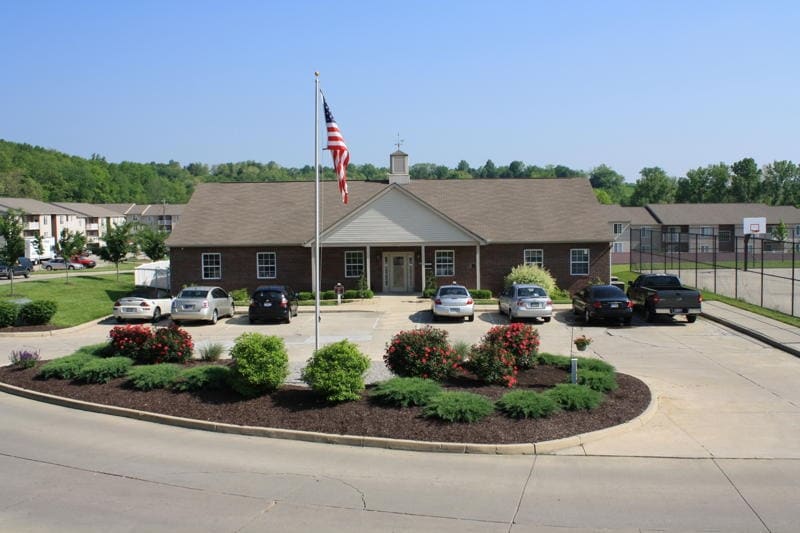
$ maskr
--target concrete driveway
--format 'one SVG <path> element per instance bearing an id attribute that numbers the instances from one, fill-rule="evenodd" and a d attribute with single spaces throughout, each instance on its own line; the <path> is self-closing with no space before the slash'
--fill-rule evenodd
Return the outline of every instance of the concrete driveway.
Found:
<path id="1" fill-rule="evenodd" d="M 795 532 L 800 519 L 800 360 L 711 321 L 644 323 L 636 319 L 632 327 L 597 325 L 586 327 L 561 308 L 552 323 L 539 325 L 544 351 L 569 354 L 571 336 L 584 333 L 595 339 L 588 354 L 609 361 L 621 370 L 648 382 L 659 404 L 654 417 L 628 431 L 560 450 L 556 454 L 531 457 L 433 454 L 325 445 L 202 432 L 65 409 L 0 394 L 0 479 L 0 531 L 547 531 L 742 531 Z M 323 313 L 321 343 L 347 336 L 358 343 L 378 365 L 386 342 L 395 332 L 431 322 L 425 303 L 409 297 L 380 298 L 375 301 Z M 241 315 L 213 326 L 187 326 L 196 341 L 230 342 L 241 332 L 253 330 L 282 335 L 294 361 L 303 361 L 313 350 L 313 313 L 303 313 L 290 324 L 248 325 Z M 20 345 L 39 345 L 47 357 L 66 354 L 77 346 L 103 340 L 112 322 L 46 337 L 1 337 L 0 349 L 6 353 Z M 490 326 L 506 321 L 493 310 L 485 310 L 472 322 L 436 323 L 449 331 L 452 339 L 475 343 Z"/>

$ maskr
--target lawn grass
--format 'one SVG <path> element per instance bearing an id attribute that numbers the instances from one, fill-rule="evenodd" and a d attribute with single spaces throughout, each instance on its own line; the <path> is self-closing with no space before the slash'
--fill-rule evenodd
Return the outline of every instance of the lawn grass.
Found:
<path id="1" fill-rule="evenodd" d="M 132 290 L 134 283 L 132 271 L 120 272 L 119 281 L 115 275 L 90 276 L 84 275 L 78 276 L 70 275 L 68 281 L 65 277 L 17 282 L 13 284 L 13 296 L 10 291 L 10 284 L 0 285 L 0 300 L 51 300 L 57 303 L 57 311 L 50 323 L 57 327 L 70 327 L 103 317 L 111 314 L 114 301 Z"/>

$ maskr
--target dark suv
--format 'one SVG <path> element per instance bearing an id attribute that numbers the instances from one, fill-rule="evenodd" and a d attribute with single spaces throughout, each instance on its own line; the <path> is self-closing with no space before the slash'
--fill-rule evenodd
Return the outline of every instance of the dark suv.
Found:
<path id="1" fill-rule="evenodd" d="M 259 320 L 278 320 L 290 323 L 293 316 L 297 316 L 298 310 L 298 295 L 290 287 L 281 285 L 259 286 L 251 296 L 248 313 L 249 322 L 253 323 Z"/>
<path id="2" fill-rule="evenodd" d="M 29 278 L 33 265 L 26 257 L 19 257 L 19 263 L 9 268 L 7 264 L 0 262 L 0 278 L 6 278 L 24 276 L 22 277 Z"/>

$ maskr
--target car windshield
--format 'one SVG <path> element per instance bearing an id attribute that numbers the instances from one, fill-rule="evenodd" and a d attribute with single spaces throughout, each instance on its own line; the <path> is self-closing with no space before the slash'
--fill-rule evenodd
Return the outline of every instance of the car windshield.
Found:
<path id="1" fill-rule="evenodd" d="M 593 297 L 598 298 L 624 298 L 625 294 L 619 289 L 615 287 L 602 287 L 593 289 L 592 293 Z"/>
<path id="2" fill-rule="evenodd" d="M 205 298 L 209 292 L 205 290 L 183 290 L 180 294 L 180 298 Z"/>
<path id="3" fill-rule="evenodd" d="M 447 287 L 440 289 L 439 296 L 461 296 L 466 297 L 468 293 L 466 289 L 462 287 Z"/>
<path id="4" fill-rule="evenodd" d="M 544 297 L 547 295 L 543 289 L 539 288 L 522 287 L 518 289 L 518 297 Z"/>
<path id="5" fill-rule="evenodd" d="M 677 277 L 671 276 L 654 276 L 647 279 L 647 284 L 653 287 L 662 287 L 667 288 L 676 287 L 680 287 L 680 282 Z"/>

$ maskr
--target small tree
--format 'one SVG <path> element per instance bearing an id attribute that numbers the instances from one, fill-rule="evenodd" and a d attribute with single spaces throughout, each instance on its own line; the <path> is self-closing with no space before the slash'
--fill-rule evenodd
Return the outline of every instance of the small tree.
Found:
<path id="1" fill-rule="evenodd" d="M 13 280 L 13 265 L 15 265 L 19 257 L 24 254 L 24 240 L 22 236 L 22 219 L 24 212 L 11 209 L 0 215 L 0 236 L 4 239 L 5 243 L 0 249 L 0 259 L 8 265 L 10 272 L 9 276 L 10 286 L 10 292 L 13 296 L 14 291 Z"/>
<path id="2" fill-rule="evenodd" d="M 779 224 L 773 227 L 771 231 L 771 237 L 772 239 L 781 243 L 780 246 L 781 253 L 784 253 L 785 249 L 785 242 L 788 238 L 789 233 L 786 225 L 783 220 L 780 220 Z"/>
<path id="3" fill-rule="evenodd" d="M 166 257 L 168 250 L 167 246 L 165 242 L 168 235 L 166 231 L 156 230 L 146 225 L 141 227 L 136 231 L 135 239 L 142 252 L 152 261 L 157 261 Z"/>
<path id="4" fill-rule="evenodd" d="M 132 226 L 128 222 L 115 226 L 108 231 L 104 238 L 106 245 L 100 249 L 99 253 L 100 257 L 115 264 L 117 280 L 119 277 L 119 265 L 134 248 L 132 241 Z"/>
<path id="5" fill-rule="evenodd" d="M 68 264 L 71 257 L 83 251 L 86 245 L 86 238 L 83 234 L 76 232 L 71 232 L 65 228 L 63 228 L 58 242 L 59 249 L 62 256 Z M 68 282 L 68 278 L 69 268 L 65 268 L 66 281 Z"/>

